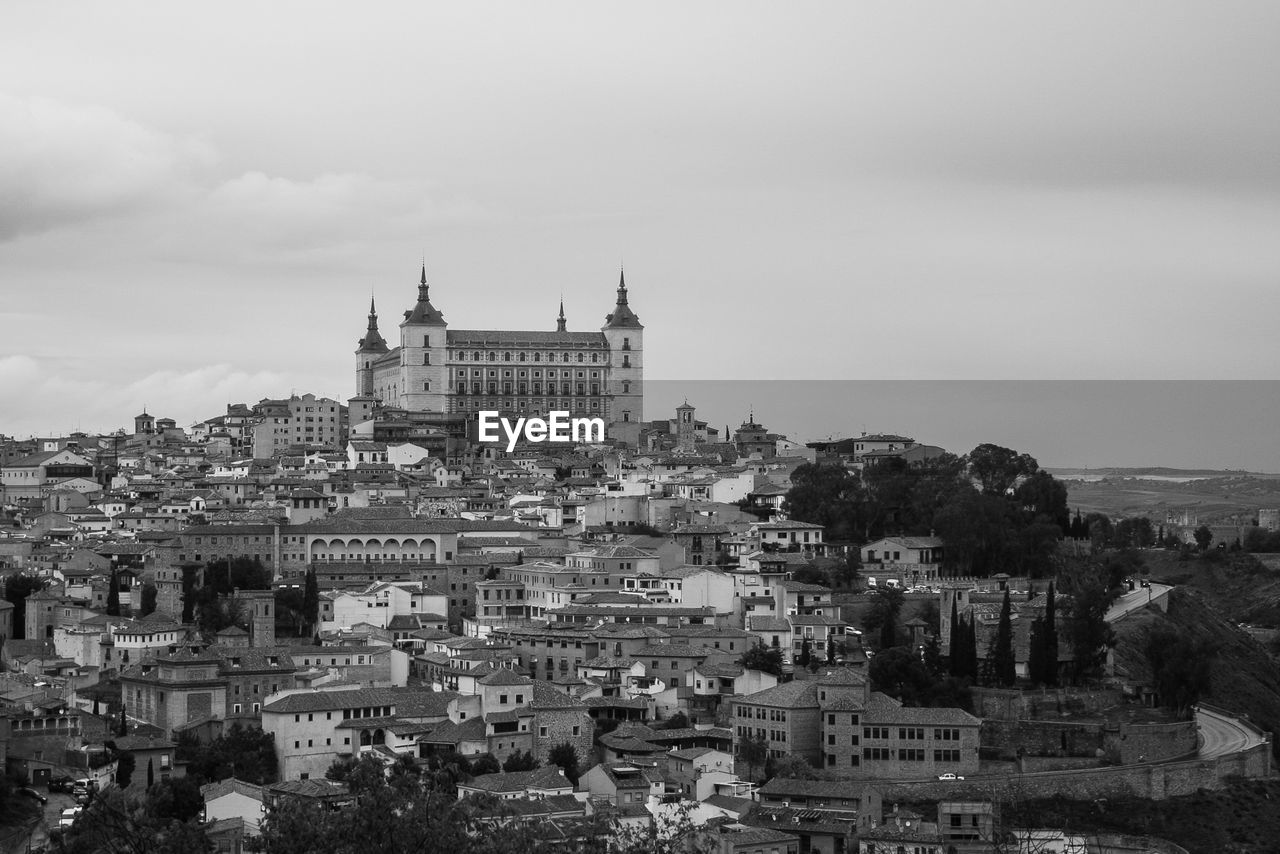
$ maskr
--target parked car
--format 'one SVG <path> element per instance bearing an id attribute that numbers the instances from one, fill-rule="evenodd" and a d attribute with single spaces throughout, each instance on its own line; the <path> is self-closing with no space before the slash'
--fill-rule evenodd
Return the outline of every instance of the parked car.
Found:
<path id="1" fill-rule="evenodd" d="M 82 811 L 82 807 L 71 807 L 63 810 L 60 815 L 58 826 L 61 829 L 71 828 L 76 819 Z"/>
<path id="2" fill-rule="evenodd" d="M 75 781 L 70 777 L 64 775 L 50 778 L 47 784 L 47 788 L 49 792 L 70 793 Z"/>
<path id="3" fill-rule="evenodd" d="M 43 805 L 47 803 L 47 797 L 43 795 L 33 788 L 27 787 L 22 787 L 17 790 L 18 794 L 25 796 L 38 801 L 39 803 Z"/>
<path id="4" fill-rule="evenodd" d="M 938 781 L 962 781 L 966 778 L 959 776 L 953 772 L 948 772 L 937 776 Z"/>

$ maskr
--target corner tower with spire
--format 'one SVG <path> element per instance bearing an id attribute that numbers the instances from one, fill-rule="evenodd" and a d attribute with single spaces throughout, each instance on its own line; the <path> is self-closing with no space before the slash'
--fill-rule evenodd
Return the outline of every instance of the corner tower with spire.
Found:
<path id="1" fill-rule="evenodd" d="M 364 337 L 359 340 L 356 352 L 356 396 L 371 396 L 375 394 L 374 377 L 374 364 L 389 352 L 389 348 L 379 331 L 375 299 L 371 296 L 367 330 Z"/>
<path id="2" fill-rule="evenodd" d="M 630 309 L 624 269 L 621 269 L 614 310 L 606 316 L 606 323 L 602 328 L 609 350 L 609 389 L 612 421 L 643 422 L 643 328 L 638 316 Z"/>
<path id="3" fill-rule="evenodd" d="M 391 395 L 401 408 L 416 411 L 446 411 L 448 398 L 447 347 L 447 324 L 442 314 L 431 304 L 424 262 L 419 280 L 417 301 L 413 309 L 405 313 L 400 328 L 401 337 L 400 356 L 400 378 Z"/>

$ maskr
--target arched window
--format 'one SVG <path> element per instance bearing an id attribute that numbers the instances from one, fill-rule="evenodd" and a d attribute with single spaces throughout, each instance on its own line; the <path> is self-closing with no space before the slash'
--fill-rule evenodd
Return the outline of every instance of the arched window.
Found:
<path id="1" fill-rule="evenodd" d="M 521 363 L 526 361 L 526 354 L 522 352 L 519 355 L 518 359 Z"/>
<path id="2" fill-rule="evenodd" d="M 540 362 L 540 353 L 536 352 L 533 355 L 533 361 L 536 362 Z"/>
<path id="3" fill-rule="evenodd" d="M 566 363 L 570 362 L 570 354 L 566 352 L 564 353 L 563 354 L 562 361 Z"/>
<path id="4" fill-rule="evenodd" d="M 496 353 L 492 351 L 488 353 L 488 361 L 493 362 L 497 360 Z"/>
<path id="5" fill-rule="evenodd" d="M 598 362 L 599 354 L 594 352 L 591 355 L 591 360 L 594 364 Z"/>
<path id="6" fill-rule="evenodd" d="M 577 352 L 577 361 L 580 363 L 584 362 L 585 357 L 583 353 L 579 352 L 578 354 Z"/>
<path id="7" fill-rule="evenodd" d="M 504 357 L 503 360 L 506 362 L 512 362 L 512 357 L 510 352 L 503 353 Z"/>
<path id="8" fill-rule="evenodd" d="M 481 354 L 477 351 L 473 353 L 473 361 L 480 361 L 481 357 Z"/>

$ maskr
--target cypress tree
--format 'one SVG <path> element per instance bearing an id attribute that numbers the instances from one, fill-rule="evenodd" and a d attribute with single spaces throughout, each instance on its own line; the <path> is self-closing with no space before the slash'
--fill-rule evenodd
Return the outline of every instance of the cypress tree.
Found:
<path id="1" fill-rule="evenodd" d="M 971 615 L 965 622 L 966 629 L 965 634 L 965 672 L 975 684 L 980 684 L 980 676 L 976 630 L 976 615 Z"/>
<path id="2" fill-rule="evenodd" d="M 993 674 L 996 684 L 1001 687 L 1011 687 L 1016 681 L 1016 661 L 1013 646 L 1011 615 L 1011 604 L 1009 591 L 1006 589 L 1002 605 L 998 627 L 992 646 L 991 655 L 993 667 Z"/>
<path id="3" fill-rule="evenodd" d="M 1043 618 L 1037 618 L 1032 622 L 1029 635 L 1028 676 L 1031 683 L 1039 685 L 1045 682 L 1044 668 L 1043 642 L 1044 627 Z"/>
<path id="4" fill-rule="evenodd" d="M 314 568 L 309 568 L 305 576 L 303 603 L 303 616 L 310 627 L 315 627 L 318 622 L 319 610 L 319 590 Z"/>
<path id="5" fill-rule="evenodd" d="M 120 593 L 118 573 L 113 570 L 110 576 L 109 590 L 107 599 L 106 614 L 109 616 L 120 616 Z"/>
<path id="6" fill-rule="evenodd" d="M 1051 580 L 1047 593 L 1047 601 L 1044 619 L 1044 637 L 1042 649 L 1045 684 L 1053 686 L 1058 684 L 1059 647 L 1056 622 L 1056 602 L 1055 585 Z"/>
<path id="7" fill-rule="evenodd" d="M 953 596 L 949 629 L 949 652 L 948 671 L 951 676 L 959 676 L 964 675 L 961 671 L 961 628 L 958 616 L 957 598 Z"/>
<path id="8" fill-rule="evenodd" d="M 811 646 L 809 638 L 805 638 L 803 641 L 799 661 L 799 665 L 806 667 L 811 663 Z"/>
<path id="9" fill-rule="evenodd" d="M 894 613 L 890 610 L 885 615 L 885 619 L 881 626 L 880 635 L 880 649 L 886 649 L 896 646 L 896 621 Z"/>

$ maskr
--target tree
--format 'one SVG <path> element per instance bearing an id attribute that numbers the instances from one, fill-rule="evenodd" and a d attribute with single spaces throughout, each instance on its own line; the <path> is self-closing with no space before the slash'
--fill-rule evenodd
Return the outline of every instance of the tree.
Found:
<path id="1" fill-rule="evenodd" d="M 548 761 L 552 764 L 560 767 L 567 779 L 572 783 L 576 784 L 580 775 L 578 754 L 572 743 L 564 742 L 552 748 L 548 755 Z"/>
<path id="2" fill-rule="evenodd" d="M 1016 681 L 1016 667 L 1011 618 L 1011 602 L 1009 592 L 1006 588 L 1004 596 L 998 625 L 990 654 L 992 661 L 993 675 L 998 686 L 1003 687 L 1012 686 Z"/>
<path id="3" fill-rule="evenodd" d="M 684 712 L 677 712 L 665 722 L 661 728 L 669 730 L 678 729 L 687 729 L 691 725 L 689 719 Z"/>
<path id="4" fill-rule="evenodd" d="M 152 758 L 148 758 L 147 775 L 147 785 L 148 791 L 155 783 L 154 761 Z"/>
<path id="5" fill-rule="evenodd" d="M 780 758 L 767 760 L 766 765 L 766 776 L 788 779 L 813 780 L 821 779 L 824 775 L 802 756 L 795 754 L 791 754 Z"/>
<path id="6" fill-rule="evenodd" d="M 1108 649 L 1115 644 L 1115 635 L 1105 618 L 1106 613 L 1119 591 L 1111 584 L 1111 571 L 1102 564 L 1095 563 L 1060 573 L 1059 580 L 1068 599 L 1065 611 L 1064 627 L 1073 657 L 1071 672 L 1072 681 L 1077 684 L 1097 674 L 1106 659 Z"/>
<path id="7" fill-rule="evenodd" d="M 1194 537 L 1197 547 L 1202 551 L 1208 550 L 1213 540 L 1213 532 L 1206 524 L 1202 524 L 1194 530 Z"/>
<path id="8" fill-rule="evenodd" d="M 1039 468 L 1038 463 L 1033 457 L 993 444 L 981 444 L 973 449 L 967 456 L 970 473 L 981 483 L 983 492 L 989 495 L 1004 496 L 1013 488 L 1019 477 L 1033 475 Z"/>
<path id="9" fill-rule="evenodd" d="M 796 468 L 791 477 L 791 485 L 783 505 L 791 519 L 822 525 L 828 540 L 843 541 L 861 541 L 865 534 L 865 494 L 860 480 L 842 465 L 807 463 Z"/>
<path id="10" fill-rule="evenodd" d="M 767 647 L 761 641 L 744 652 L 739 662 L 742 667 L 767 673 L 780 677 L 783 672 L 783 658 L 781 650 L 775 647 Z"/>
<path id="11" fill-rule="evenodd" d="M 122 789 L 129 787 L 136 765 L 136 759 L 133 753 L 129 751 L 119 751 L 116 755 L 117 767 L 115 778 L 115 785 Z"/>
<path id="12" fill-rule="evenodd" d="M 962 633 L 958 612 L 957 597 L 953 596 L 949 626 L 950 630 L 949 644 L 950 652 L 948 664 L 949 673 L 953 676 L 963 676 Z"/>
<path id="13" fill-rule="evenodd" d="M 1070 514 L 1067 502 L 1068 494 L 1066 486 L 1047 472 L 1039 470 L 1027 477 L 1015 490 L 1015 499 L 1029 519 L 1044 515 L 1058 530 L 1058 538 L 1065 537 L 1070 528 Z"/>
<path id="14" fill-rule="evenodd" d="M 486 753 L 473 760 L 471 769 L 472 774 L 476 776 L 500 772 L 503 769 L 497 759 L 490 754 Z"/>
<path id="15" fill-rule="evenodd" d="M 158 588 L 153 582 L 148 582 L 143 585 L 141 593 L 140 616 L 146 616 L 154 612 L 157 608 Z"/>
<path id="16" fill-rule="evenodd" d="M 896 645 L 898 617 L 904 604 L 904 592 L 898 588 L 887 587 L 878 589 L 870 597 L 869 607 L 863 617 L 863 629 L 869 633 L 878 633 L 880 649 L 886 649 Z"/>
<path id="17" fill-rule="evenodd" d="M 109 587 L 106 608 L 106 614 L 109 616 L 120 616 L 120 595 L 119 576 L 117 571 L 113 570 L 110 575 Z"/>
<path id="18" fill-rule="evenodd" d="M 769 744 L 763 735 L 745 735 L 739 740 L 738 749 L 738 757 L 747 764 L 748 772 L 747 776 L 749 780 L 754 778 L 754 771 L 756 767 L 763 766 L 769 757 Z"/>
<path id="19" fill-rule="evenodd" d="M 165 821 L 187 822 L 198 817 L 204 805 L 204 801 L 199 787 L 193 779 L 185 776 L 166 779 L 149 788 L 148 793 L 149 802 L 153 811 L 157 817 Z"/>
<path id="20" fill-rule="evenodd" d="M 179 741 L 179 758 L 188 761 L 187 773 L 201 782 L 214 782 L 233 777 L 259 786 L 278 781 L 278 766 L 272 735 L 259 729 L 243 727 L 239 724 L 233 724 L 224 734 L 207 745 L 194 744 L 190 741 Z"/>
<path id="21" fill-rule="evenodd" d="M 94 798 L 73 826 L 59 836 L 57 850 L 65 854 L 212 854 L 214 847 L 197 816 L 183 820 L 162 812 L 159 803 L 150 796 L 111 788 Z"/>
<path id="22" fill-rule="evenodd" d="M 539 763 L 530 751 L 524 751 L 516 750 L 502 763 L 502 770 L 505 772 L 513 772 L 530 771 L 537 768 Z"/>
<path id="23" fill-rule="evenodd" d="M 1051 581 L 1048 588 L 1044 618 L 1042 651 L 1043 657 L 1043 684 L 1053 686 L 1058 685 L 1058 666 L 1060 657 L 1059 653 L 1058 630 L 1056 617 L 1057 599 L 1055 588 L 1055 583 Z"/>
<path id="24" fill-rule="evenodd" d="M 803 639 L 800 655 L 797 663 L 802 667 L 808 667 L 812 661 L 811 642 L 807 637 Z"/>
<path id="25" fill-rule="evenodd" d="M 26 638 L 25 629 L 25 622 L 26 600 L 31 594 L 45 589 L 46 581 L 24 571 L 15 575 L 8 576 L 4 584 L 4 598 L 14 605 L 13 616 L 13 639 L 22 639 Z"/>
<path id="26" fill-rule="evenodd" d="M 1173 710 L 1181 716 L 1187 717 L 1196 703 L 1210 691 L 1210 684 L 1218 650 L 1216 645 L 1204 639 L 1186 635 L 1167 625 L 1159 625 L 1148 630 L 1143 645 L 1143 651 L 1151 669 L 1160 704 Z"/>
<path id="27" fill-rule="evenodd" d="M 309 626 L 313 628 L 319 623 L 319 586 L 314 568 L 309 568 L 305 577 L 302 607 L 303 616 Z"/>

